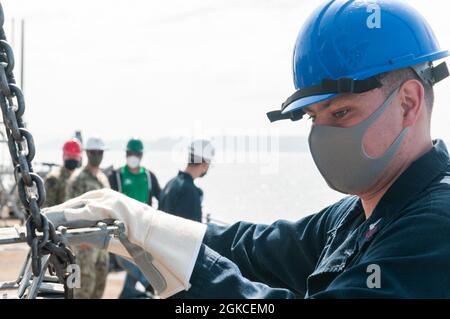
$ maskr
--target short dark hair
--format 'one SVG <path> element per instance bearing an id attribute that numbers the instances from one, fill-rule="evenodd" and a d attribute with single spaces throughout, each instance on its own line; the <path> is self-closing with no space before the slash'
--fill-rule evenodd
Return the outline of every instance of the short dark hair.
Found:
<path id="1" fill-rule="evenodd" d="M 414 79 L 420 81 L 420 82 L 424 88 L 424 97 L 429 109 L 430 113 L 432 112 L 434 101 L 434 92 L 433 87 L 429 83 L 422 80 L 412 68 L 405 68 L 402 69 L 384 73 L 377 76 L 378 80 L 380 80 L 382 84 L 382 89 L 386 96 L 392 92 L 396 88 L 406 81 Z"/>

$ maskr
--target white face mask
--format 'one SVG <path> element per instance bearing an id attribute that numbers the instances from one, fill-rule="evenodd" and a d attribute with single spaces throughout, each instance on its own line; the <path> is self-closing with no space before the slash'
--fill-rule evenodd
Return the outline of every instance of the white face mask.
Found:
<path id="1" fill-rule="evenodd" d="M 139 167 L 141 161 L 139 157 L 135 156 L 128 156 L 127 159 L 127 164 L 130 168 L 134 169 Z"/>

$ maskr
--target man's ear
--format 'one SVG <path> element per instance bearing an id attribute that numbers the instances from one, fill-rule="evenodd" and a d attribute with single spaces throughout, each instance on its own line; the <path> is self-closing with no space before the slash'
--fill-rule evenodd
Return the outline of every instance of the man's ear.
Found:
<path id="1" fill-rule="evenodd" d="M 400 92 L 401 102 L 401 106 L 403 114 L 403 127 L 410 127 L 414 125 L 419 117 L 420 113 L 422 107 L 425 107 L 424 98 L 424 88 L 420 81 L 416 80 L 409 80 L 404 83 L 401 87 Z"/>

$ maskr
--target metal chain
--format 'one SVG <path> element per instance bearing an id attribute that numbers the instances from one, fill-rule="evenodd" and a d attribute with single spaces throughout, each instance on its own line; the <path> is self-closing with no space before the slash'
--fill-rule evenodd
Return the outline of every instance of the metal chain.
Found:
<path id="1" fill-rule="evenodd" d="M 43 180 L 39 175 L 33 172 L 32 161 L 34 159 L 36 150 L 32 135 L 25 127 L 23 119 L 25 108 L 24 96 L 21 90 L 16 84 L 13 73 L 14 65 L 14 57 L 12 48 L 7 42 L 3 26 L 4 22 L 3 8 L 0 3 L 0 102 L 8 143 L 9 150 L 14 167 L 14 173 L 18 186 L 18 192 L 20 200 L 28 214 L 26 223 L 27 233 L 27 243 L 31 247 L 32 269 L 34 276 L 40 276 L 42 268 L 41 259 L 43 255 L 50 254 L 51 266 L 58 275 L 65 288 L 66 297 L 70 297 L 72 293 L 65 283 L 68 275 L 66 270 L 68 265 L 74 263 L 74 257 L 70 249 L 63 244 L 60 237 L 56 233 L 54 225 L 41 213 L 40 208 L 44 203 L 46 196 Z M 39 238 L 37 232 L 43 233 Z"/>

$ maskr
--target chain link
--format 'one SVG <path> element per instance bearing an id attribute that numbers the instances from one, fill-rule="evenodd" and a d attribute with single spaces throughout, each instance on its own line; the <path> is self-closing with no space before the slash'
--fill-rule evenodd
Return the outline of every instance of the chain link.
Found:
<path id="1" fill-rule="evenodd" d="M 35 156 L 35 146 L 32 134 L 25 127 L 23 117 L 25 110 L 25 103 L 22 91 L 16 84 L 13 73 L 14 67 L 14 57 L 12 48 L 7 42 L 3 26 L 4 20 L 3 9 L 0 3 L 0 103 L 8 141 L 8 146 L 14 168 L 14 174 L 18 187 L 18 192 L 20 200 L 28 214 L 26 223 L 27 233 L 27 242 L 31 249 L 32 270 L 34 276 L 40 276 L 42 271 L 41 259 L 43 255 L 50 254 L 50 268 L 54 270 L 64 287 L 66 299 L 74 294 L 67 286 L 67 266 L 75 262 L 74 256 L 70 250 L 56 233 L 54 226 L 40 210 L 46 198 L 45 188 L 42 178 L 37 174 L 33 172 L 32 162 Z M 37 232 L 43 233 L 39 237 Z"/>

